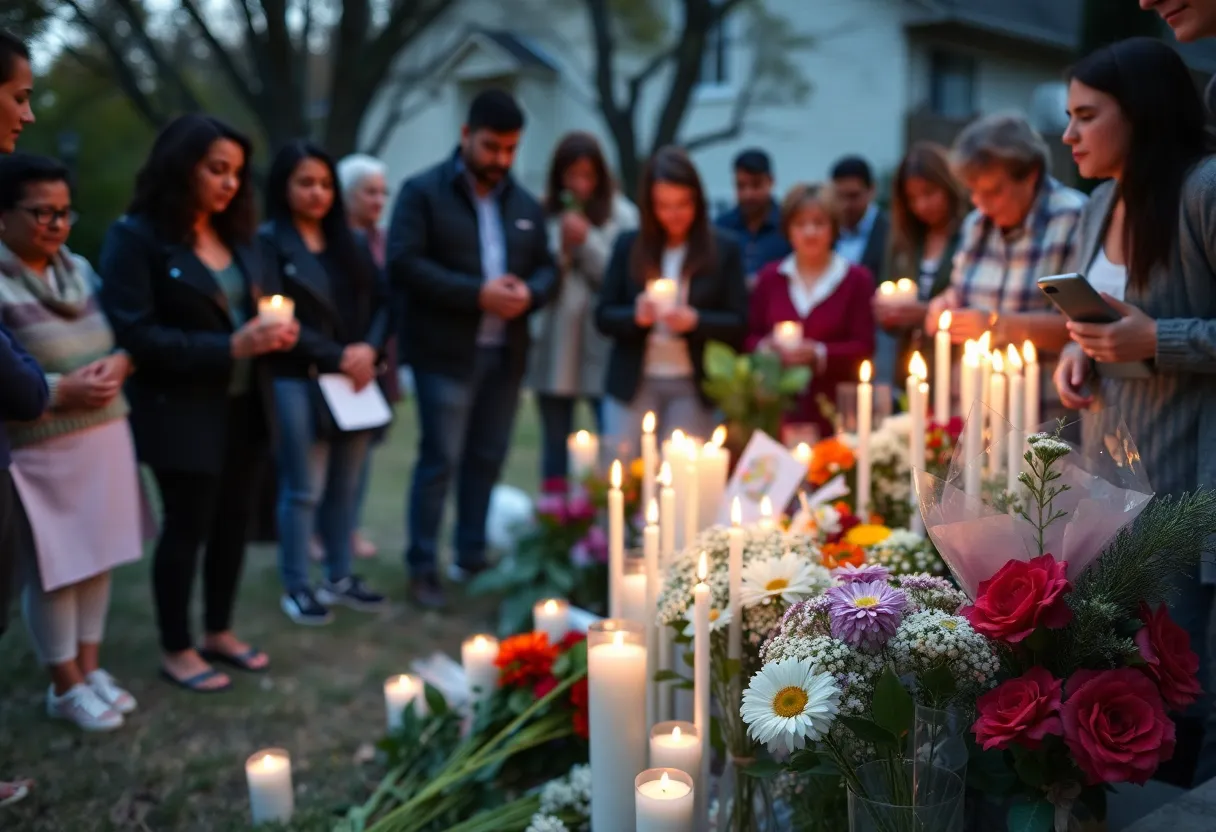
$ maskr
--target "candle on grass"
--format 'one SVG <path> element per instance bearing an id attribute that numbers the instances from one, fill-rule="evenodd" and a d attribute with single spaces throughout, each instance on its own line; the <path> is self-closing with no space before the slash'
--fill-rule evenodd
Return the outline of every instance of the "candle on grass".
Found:
<path id="1" fill-rule="evenodd" d="M 610 476 L 610 488 L 608 492 L 609 550 L 609 602 L 610 618 L 624 618 L 622 611 L 622 586 L 624 563 L 624 506 L 622 486 L 622 469 L 620 461 L 616 460 L 612 464 Z"/>
<path id="2" fill-rule="evenodd" d="M 792 351 L 801 346 L 803 339 L 803 324 L 798 321 L 783 321 L 775 324 L 772 333 L 772 341 L 781 351 Z"/>
<path id="3" fill-rule="evenodd" d="M 864 360 L 861 365 L 857 393 L 857 416 L 858 434 L 856 514 L 864 523 L 869 522 L 871 498 L 871 466 L 870 445 L 873 411 L 873 387 L 871 383 L 872 367 L 870 360 Z"/>
<path id="4" fill-rule="evenodd" d="M 659 670 L 659 648 L 660 634 L 657 619 L 657 604 L 660 576 L 659 565 L 660 547 L 659 506 L 657 501 L 653 499 L 647 503 L 646 524 L 643 530 L 643 555 L 646 571 L 646 615 L 644 620 L 647 654 L 647 725 L 653 725 L 659 721 L 659 686 L 654 680 L 655 673 Z"/>
<path id="5" fill-rule="evenodd" d="M 1037 430 L 1040 424 L 1041 418 L 1040 408 L 1041 404 L 1041 367 L 1037 359 L 1037 349 L 1030 340 L 1023 342 L 1022 355 L 1024 363 L 1025 387 L 1025 408 L 1023 426 L 1023 430 L 1029 433 Z"/>
<path id="6" fill-rule="evenodd" d="M 997 441 L 997 431 L 1002 422 L 997 418 L 1004 419 L 1006 414 L 1007 388 L 1006 379 L 1004 371 L 1004 359 L 999 349 L 992 352 L 991 359 L 992 370 L 990 380 L 989 405 L 992 411 L 990 417 L 992 428 L 991 448 L 989 455 L 989 461 L 990 473 L 995 476 L 999 476 L 1004 466 L 1003 450 Z"/>
<path id="7" fill-rule="evenodd" d="M 637 623 L 610 619 L 596 622 L 588 628 L 588 715 L 590 742 L 589 754 L 591 769 L 594 773 L 591 790 L 591 827 L 599 832 L 635 832 L 637 816 L 633 796 L 635 774 L 645 769 L 648 745 L 645 720 L 646 678 L 646 652 L 640 627 Z"/>
<path id="8" fill-rule="evenodd" d="M 1022 374 L 1022 357 L 1015 346 L 1009 345 L 1007 349 L 1007 362 L 1006 373 L 1008 380 L 1008 419 L 1013 427 L 1007 449 L 1007 477 L 1006 490 L 1012 494 L 1017 494 L 1020 489 L 1018 477 L 1022 467 L 1025 442 L 1024 420 L 1025 416 L 1025 381 Z"/>
<path id="9" fill-rule="evenodd" d="M 569 631 L 569 605 L 566 601 L 559 599 L 547 599 L 537 602 L 533 607 L 534 631 L 545 633 L 550 644 L 555 645 L 559 643 Z"/>
<path id="10" fill-rule="evenodd" d="M 498 639 L 486 634 L 478 634 L 465 639 L 462 645 L 462 665 L 465 672 L 471 701 L 475 703 L 489 699 L 497 685 L 499 671 L 495 664 L 499 649 Z"/>
<path id="11" fill-rule="evenodd" d="M 744 531 L 741 526 L 742 518 L 742 510 L 739 498 L 735 496 L 731 506 L 731 525 L 728 532 L 728 575 L 730 620 L 728 626 L 728 657 L 734 659 L 742 658 L 742 584 Z"/>
<path id="12" fill-rule="evenodd" d="M 655 477 L 657 473 L 658 459 L 657 439 L 655 434 L 656 426 L 656 417 L 654 412 L 650 411 L 645 414 L 642 421 L 642 431 L 641 446 L 643 466 L 642 489 L 642 505 L 649 505 L 656 495 L 656 488 Z"/>
<path id="13" fill-rule="evenodd" d="M 698 521 L 699 528 L 707 528 L 717 521 L 726 490 L 729 477 L 730 452 L 724 446 L 727 436 L 726 426 L 719 426 L 714 432 L 710 441 L 701 448 L 698 463 L 698 494 L 699 498 Z"/>
<path id="14" fill-rule="evenodd" d="M 247 759 L 245 768 L 250 798 L 253 825 L 276 822 L 286 823 L 291 820 L 294 809 L 294 797 L 292 781 L 290 756 L 284 749 L 270 748 L 256 752 Z"/>
<path id="15" fill-rule="evenodd" d="M 405 710 L 412 706 L 416 715 L 425 716 L 427 709 L 423 682 L 417 677 L 410 674 L 403 674 L 389 677 L 384 683 L 387 723 L 389 731 L 395 731 L 403 725 L 404 720 L 403 715 Z"/>
<path id="16" fill-rule="evenodd" d="M 950 419 L 952 353 L 950 330 L 952 315 L 949 309 L 940 314 L 938 321 L 938 330 L 935 336 L 935 359 L 933 383 L 934 395 L 934 422 L 944 427 Z"/>
<path id="17" fill-rule="evenodd" d="M 964 482 L 964 490 L 968 496 L 978 498 L 980 494 L 980 485 L 982 462 L 975 458 L 981 453 L 983 428 L 982 403 L 978 396 L 978 392 L 982 381 L 981 356 L 978 348 L 973 348 L 964 355 L 963 366 L 963 389 L 970 389 L 976 391 L 977 395 L 968 406 L 963 439 L 964 460 L 967 465 Z"/>
<path id="18" fill-rule="evenodd" d="M 284 323 L 294 320 L 294 312 L 295 304 L 292 298 L 276 294 L 258 298 L 258 317 L 263 320 Z"/>
<path id="19" fill-rule="evenodd" d="M 596 471 L 598 466 L 599 448 L 599 441 L 598 437 L 585 430 L 581 430 L 568 437 L 567 443 L 568 455 L 568 474 L 570 478 L 572 488 L 581 486 L 585 479 Z"/>
<path id="20" fill-rule="evenodd" d="M 911 512 L 910 527 L 913 532 L 924 533 L 916 490 L 916 471 L 925 469 L 926 433 L 926 419 L 928 388 L 926 381 L 928 370 L 926 363 L 917 350 L 909 363 L 909 375 L 907 379 L 906 393 L 908 400 L 908 409 L 912 419 L 912 424 L 909 440 L 909 466 L 911 470 L 910 497 Z"/>
<path id="21" fill-rule="evenodd" d="M 636 793 L 636 832 L 693 832 L 695 811 L 694 785 L 693 778 L 685 772 L 672 768 L 657 768 L 640 772 L 634 780 Z"/>

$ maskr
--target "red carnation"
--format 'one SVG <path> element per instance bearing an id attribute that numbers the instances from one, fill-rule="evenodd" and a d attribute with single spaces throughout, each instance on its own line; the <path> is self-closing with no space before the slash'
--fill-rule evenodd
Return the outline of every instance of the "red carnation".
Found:
<path id="1" fill-rule="evenodd" d="M 1004 749 L 1015 743 L 1029 749 L 1038 748 L 1047 735 L 1062 735 L 1063 728 L 1060 716 L 1062 680 L 1055 679 L 1044 667 L 1035 666 L 1020 677 L 1008 680 L 980 697 L 977 702 L 978 718 L 973 727 L 977 742 L 986 750 L 993 748 Z"/>
<path id="2" fill-rule="evenodd" d="M 1171 709 L 1180 711 L 1196 701 L 1203 691 L 1198 678 L 1199 658 L 1191 648 L 1189 634 L 1171 619 L 1165 606 L 1161 606 L 1154 612 L 1142 602 L 1139 615 L 1145 626 L 1136 633 L 1135 642 L 1146 665 L 1143 669 L 1157 684 L 1165 704 Z"/>
<path id="3" fill-rule="evenodd" d="M 1072 611 L 1066 604 L 1065 595 L 1072 587 L 1066 576 L 1066 564 L 1055 560 L 1050 553 L 1028 561 L 1010 560 L 991 578 L 980 583 L 975 603 L 962 609 L 961 614 L 967 618 L 975 629 L 986 637 L 1016 644 L 1030 635 L 1037 627 L 1062 628 L 1072 620 Z"/>
<path id="4" fill-rule="evenodd" d="M 1078 766 L 1086 776 L 1088 785 L 1128 782 L 1142 785 L 1150 779 L 1160 764 L 1173 756 L 1175 745 L 1175 726 L 1166 713 L 1163 701 L 1154 683 L 1143 673 L 1130 667 L 1104 671 L 1082 670 L 1074 674 L 1065 685 L 1066 698 L 1061 713 L 1066 743 Z"/>

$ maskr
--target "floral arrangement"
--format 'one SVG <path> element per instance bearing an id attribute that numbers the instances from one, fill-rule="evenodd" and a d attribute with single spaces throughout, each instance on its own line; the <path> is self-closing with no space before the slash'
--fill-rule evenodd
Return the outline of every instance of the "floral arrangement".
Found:
<path id="1" fill-rule="evenodd" d="M 868 547 L 866 556 L 868 561 L 884 566 L 894 575 L 916 574 L 923 573 L 946 578 L 950 572 L 930 539 L 905 529 L 892 529 L 887 536 Z"/>
<path id="2" fill-rule="evenodd" d="M 540 791 L 538 811 L 533 815 L 525 832 L 580 832 L 590 827 L 591 771 L 589 765 L 578 765 L 571 769 L 566 777 L 547 783 Z"/>

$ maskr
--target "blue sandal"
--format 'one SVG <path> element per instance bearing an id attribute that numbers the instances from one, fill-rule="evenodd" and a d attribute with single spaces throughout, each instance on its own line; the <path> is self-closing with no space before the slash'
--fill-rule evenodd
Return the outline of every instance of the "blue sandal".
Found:
<path id="1" fill-rule="evenodd" d="M 213 669 L 208 669 L 186 679 L 178 679 L 162 667 L 159 672 L 162 678 L 176 686 L 195 693 L 206 694 L 228 691 L 233 686 L 230 679 L 226 685 L 208 687 L 202 686 L 208 681 L 223 674 Z"/>
<path id="2" fill-rule="evenodd" d="M 226 665 L 245 672 L 254 673 L 265 673 L 269 668 L 269 661 L 264 665 L 260 667 L 252 665 L 252 660 L 264 654 L 255 647 L 251 647 L 239 654 L 231 654 L 218 650 L 202 648 L 198 650 L 199 654 L 204 660 L 214 664 L 217 663 Z"/>

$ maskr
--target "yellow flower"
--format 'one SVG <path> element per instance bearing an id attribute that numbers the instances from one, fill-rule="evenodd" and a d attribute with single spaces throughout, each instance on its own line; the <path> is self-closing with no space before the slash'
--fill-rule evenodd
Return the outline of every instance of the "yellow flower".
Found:
<path id="1" fill-rule="evenodd" d="M 645 461 L 641 458 L 637 458 L 630 463 L 629 472 L 631 477 L 636 481 L 641 481 L 644 477 L 646 472 L 645 467 Z"/>
<path id="2" fill-rule="evenodd" d="M 860 524 L 850 529 L 845 535 L 845 539 L 848 543 L 868 548 L 874 546 L 888 538 L 892 531 L 886 526 L 871 524 Z"/>

